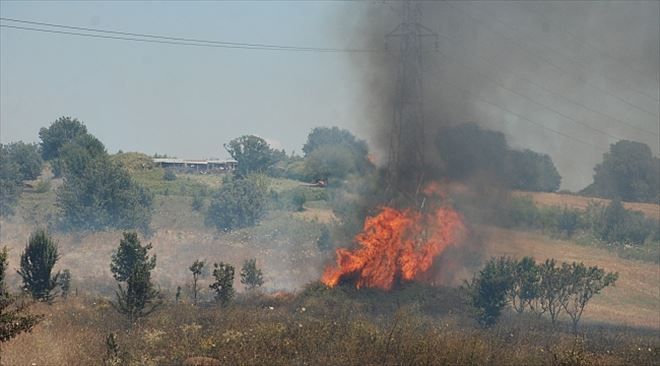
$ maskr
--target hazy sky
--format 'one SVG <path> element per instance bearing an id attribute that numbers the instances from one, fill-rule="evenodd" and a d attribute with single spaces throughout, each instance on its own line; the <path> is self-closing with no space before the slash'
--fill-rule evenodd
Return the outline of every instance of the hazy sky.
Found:
<path id="1" fill-rule="evenodd" d="M 240 134 L 259 134 L 277 147 L 299 151 L 311 128 L 318 125 L 334 125 L 349 127 L 355 123 L 351 116 L 356 85 L 345 54 L 238 50 L 150 44 L 35 33 L 1 29 L 1 129 L 3 142 L 17 140 L 36 141 L 38 130 L 63 115 L 77 117 L 113 152 L 118 150 L 166 153 L 190 158 L 226 155 L 221 145 Z M 273 2 L 180 2 L 147 3 L 125 2 L 18 2 L 2 1 L 0 7 L 3 17 L 136 32 L 217 40 L 328 47 L 349 47 L 350 40 L 337 38 L 338 33 L 327 30 L 337 4 L 326 2 L 285 3 Z"/>
<path id="2" fill-rule="evenodd" d="M 259 134 L 278 148 L 300 151 L 308 132 L 317 125 L 348 127 L 361 138 L 369 139 L 373 124 L 365 106 L 373 89 L 362 73 L 371 66 L 356 54 L 238 50 L 139 43 L 38 33 L 0 28 L 0 141 L 38 141 L 37 132 L 60 116 L 77 117 L 114 153 L 118 150 L 165 153 L 185 158 L 226 157 L 222 144 L 242 134 Z M 659 1 L 497 2 L 426 3 L 424 23 L 440 33 L 440 51 L 456 59 L 438 57 L 439 63 L 426 64 L 425 85 L 429 120 L 475 121 L 506 133 L 511 145 L 551 154 L 563 177 L 562 188 L 580 189 L 590 182 L 593 168 L 613 139 L 585 126 L 590 125 L 612 135 L 648 143 L 658 154 L 658 75 L 660 27 Z M 0 1 L 0 10 L 2 17 L 142 33 L 226 41 L 343 48 L 380 48 L 384 33 L 397 25 L 389 4 L 378 2 L 150 2 Z M 530 124 L 524 117 L 598 146 L 580 144 Z M 375 18 L 387 19 L 375 38 L 360 32 Z M 613 119 L 620 120 L 653 133 L 632 129 Z M 391 108 L 385 100 L 379 107 L 388 115 Z M 571 101 L 587 106 L 588 111 Z"/>

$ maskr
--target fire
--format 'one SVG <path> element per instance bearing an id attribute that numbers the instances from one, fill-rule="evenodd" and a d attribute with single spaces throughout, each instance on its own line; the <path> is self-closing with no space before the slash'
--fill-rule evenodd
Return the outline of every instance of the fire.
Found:
<path id="1" fill-rule="evenodd" d="M 448 205 L 443 205 L 425 212 L 409 209 L 398 210 L 391 207 L 381 206 L 377 215 L 365 219 L 364 228 L 355 238 L 358 246 L 354 251 L 343 248 L 336 249 L 336 265 L 328 267 L 320 280 L 329 287 L 333 287 L 346 280 L 354 282 L 357 287 L 373 287 L 388 290 L 392 288 L 396 281 L 402 280 L 406 281 L 419 280 L 431 267 L 434 261 L 446 248 L 463 240 L 466 230 L 462 216 Z M 425 190 L 426 194 L 437 193 L 437 187 L 433 186 Z"/>

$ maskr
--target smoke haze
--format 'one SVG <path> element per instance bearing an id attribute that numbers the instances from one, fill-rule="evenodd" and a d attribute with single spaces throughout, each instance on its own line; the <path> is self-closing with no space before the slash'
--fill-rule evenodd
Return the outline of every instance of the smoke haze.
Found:
<path id="1" fill-rule="evenodd" d="M 422 23 L 438 34 L 437 51 L 431 39 L 424 44 L 423 68 L 425 140 L 417 142 L 424 146 L 431 169 L 437 168 L 440 161 L 432 140 L 440 128 L 466 122 L 475 122 L 485 128 L 504 132 L 510 146 L 517 149 L 527 148 L 550 155 L 562 176 L 562 189 L 580 190 L 591 182 L 594 167 L 611 144 L 622 138 L 647 143 L 658 155 L 658 88 L 660 29 L 660 2 L 483 2 L 424 2 Z M 368 135 L 372 148 L 382 163 L 386 162 L 395 96 L 399 45 L 394 38 L 387 41 L 387 51 L 353 56 L 354 73 L 361 79 L 363 115 L 357 120 L 365 125 L 357 128 Z M 355 6 L 347 6 L 346 13 L 341 13 L 344 35 L 355 44 L 382 45 L 386 40 L 385 35 L 393 30 L 400 21 L 394 11 L 401 3 L 364 5 L 358 12 Z"/>

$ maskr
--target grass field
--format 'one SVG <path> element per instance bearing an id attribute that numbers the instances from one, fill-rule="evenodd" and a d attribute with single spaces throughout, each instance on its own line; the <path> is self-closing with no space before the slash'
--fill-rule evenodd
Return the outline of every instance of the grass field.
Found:
<path id="1" fill-rule="evenodd" d="M 534 202 L 539 205 L 550 206 L 566 206 L 572 208 L 584 210 L 586 209 L 590 202 L 603 203 L 601 204 L 607 205 L 611 200 L 592 197 L 588 197 L 568 194 L 541 192 L 528 192 L 514 191 L 513 195 L 531 197 Z M 627 209 L 641 212 L 648 217 L 660 220 L 660 205 L 650 203 L 628 202 L 623 202 L 624 207 Z"/>

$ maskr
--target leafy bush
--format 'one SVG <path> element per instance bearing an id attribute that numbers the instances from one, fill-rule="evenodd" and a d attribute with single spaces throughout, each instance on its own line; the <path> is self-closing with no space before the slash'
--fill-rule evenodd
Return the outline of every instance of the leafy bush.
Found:
<path id="1" fill-rule="evenodd" d="M 4 157 L 5 159 L 9 159 L 17 165 L 22 180 L 33 180 L 39 177 L 41 173 L 43 162 L 39 150 L 39 146 L 36 144 L 27 144 L 21 141 L 8 144 L 3 147 L 7 149 L 7 153 Z"/>
<path id="2" fill-rule="evenodd" d="M 49 191 L 50 191 L 52 185 L 50 179 L 40 179 L 36 184 L 35 188 L 35 192 L 40 193 L 45 193 Z"/>
<path id="3" fill-rule="evenodd" d="M 206 214 L 206 221 L 207 225 L 214 226 L 219 230 L 228 231 L 234 229 L 252 226 L 259 222 L 265 213 L 267 198 L 267 187 L 261 182 L 257 176 L 243 178 L 227 179 L 214 195 Z"/>
<path id="4" fill-rule="evenodd" d="M 0 144 L 0 215 L 4 216 L 8 216 L 12 215 L 19 198 L 22 191 L 22 177 L 19 166 L 14 161 L 9 158 L 9 151 L 6 145 Z"/>
<path id="5" fill-rule="evenodd" d="M 512 264 L 509 259 L 503 257 L 495 259 L 492 259 L 488 261 L 483 269 L 474 277 L 470 283 L 466 283 L 464 287 L 468 297 L 468 302 L 476 311 L 478 321 L 483 325 L 488 327 L 494 324 L 500 316 L 501 312 L 508 303 L 508 293 L 511 289 L 513 280 L 512 275 Z"/>
<path id="6" fill-rule="evenodd" d="M 250 259 L 245 261 L 242 267 L 240 275 L 241 279 L 241 283 L 246 286 L 248 290 L 252 290 L 263 285 L 264 282 L 262 270 L 257 267 L 256 263 L 256 259 Z"/>
<path id="7" fill-rule="evenodd" d="M 57 204 L 62 213 L 62 228 L 73 230 L 102 230 L 107 228 L 130 229 L 140 229 L 147 232 L 151 218 L 153 195 L 143 187 L 137 184 L 123 168 L 110 160 L 105 156 L 101 156 L 88 161 L 78 169 L 66 171 L 64 183 L 57 191 Z"/>
<path id="8" fill-rule="evenodd" d="M 163 175 L 163 179 L 166 181 L 173 181 L 177 179 L 177 178 L 176 174 L 173 171 L 169 170 L 165 170 L 164 174 Z"/>

